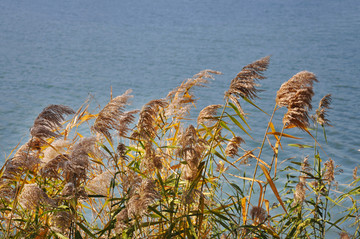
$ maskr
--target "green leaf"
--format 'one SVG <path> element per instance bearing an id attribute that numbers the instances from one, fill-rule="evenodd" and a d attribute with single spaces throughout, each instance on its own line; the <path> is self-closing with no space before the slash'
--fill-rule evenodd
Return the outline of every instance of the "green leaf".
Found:
<path id="1" fill-rule="evenodd" d="M 251 138 L 253 139 L 251 136 L 239 122 L 232 116 L 226 112 L 225 112 L 234 123 L 241 129 Z"/>
<path id="2" fill-rule="evenodd" d="M 259 107 L 255 104 L 249 99 L 245 97 L 242 97 L 245 101 L 251 104 L 258 109 L 267 115 L 270 115 L 264 111 Z"/>
<path id="3" fill-rule="evenodd" d="M 229 104 L 234 110 L 239 117 L 240 117 L 250 130 L 251 130 L 250 126 L 248 125 L 246 121 L 244 116 L 242 115 L 238 109 L 234 104 L 229 102 Z"/>
<path id="4" fill-rule="evenodd" d="M 95 235 L 90 232 L 88 228 L 87 228 L 82 224 L 78 222 L 76 224 L 89 236 L 93 238 L 97 238 Z M 83 238 L 81 236 L 81 234 L 79 238 Z"/>

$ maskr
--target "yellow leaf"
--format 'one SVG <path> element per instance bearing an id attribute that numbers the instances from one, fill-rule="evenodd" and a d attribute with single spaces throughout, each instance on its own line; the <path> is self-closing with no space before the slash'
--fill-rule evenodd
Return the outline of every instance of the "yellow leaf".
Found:
<path id="1" fill-rule="evenodd" d="M 282 137 L 286 137 L 296 139 L 303 139 L 298 137 L 297 137 L 287 134 L 279 132 L 269 132 L 266 134 L 270 135 L 274 135 L 278 136 L 281 135 Z"/>
<path id="2" fill-rule="evenodd" d="M 265 177 L 266 177 L 269 184 L 271 188 L 274 193 L 274 194 L 280 203 L 286 213 L 287 214 L 288 214 L 284 204 L 281 198 L 273 181 L 271 178 L 269 173 L 265 166 L 264 166 L 260 164 L 260 166 L 264 173 Z"/>

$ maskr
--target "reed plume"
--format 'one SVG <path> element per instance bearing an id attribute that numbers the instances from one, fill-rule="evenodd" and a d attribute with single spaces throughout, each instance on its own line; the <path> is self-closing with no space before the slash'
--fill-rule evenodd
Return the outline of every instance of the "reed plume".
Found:
<path id="1" fill-rule="evenodd" d="M 40 172 L 41 175 L 46 178 L 54 178 L 56 179 L 60 177 L 59 170 L 64 168 L 65 167 L 65 163 L 69 160 L 70 156 L 67 154 L 60 154 L 55 157 L 47 162 L 41 167 Z"/>
<path id="2" fill-rule="evenodd" d="M 123 113 L 122 116 L 119 117 L 119 120 L 117 128 L 116 128 L 120 137 L 126 137 L 129 130 L 130 130 L 129 125 L 134 122 L 135 118 L 135 116 L 133 116 L 139 112 L 139 110 L 131 110 L 133 111 L 128 111 Z"/>
<path id="3" fill-rule="evenodd" d="M 294 193 L 294 199 L 293 206 L 298 204 L 301 205 L 302 205 L 304 200 L 305 200 L 306 193 L 305 188 L 306 190 L 306 186 L 305 182 L 301 182 L 301 180 L 296 186 Z"/>
<path id="4" fill-rule="evenodd" d="M 267 69 L 269 64 L 270 56 L 265 57 L 260 59 L 244 67 L 231 82 L 229 90 L 225 92 L 225 97 L 227 97 L 235 104 L 242 114 L 244 113 L 240 104 L 238 100 L 240 97 L 245 98 L 252 99 L 257 98 L 257 93 L 259 90 L 255 88 L 260 85 L 256 83 L 256 80 L 261 80 L 267 78 L 261 74 Z"/>
<path id="5" fill-rule="evenodd" d="M 129 222 L 128 211 L 126 207 L 122 209 L 116 216 L 115 228 L 115 232 L 118 234 L 122 233 L 124 230 L 124 229 L 128 227 L 128 220 Z"/>
<path id="6" fill-rule="evenodd" d="M 152 146 L 152 144 L 148 141 L 149 142 L 145 142 L 144 149 L 145 147 L 145 153 L 144 157 L 141 162 L 142 165 L 145 170 L 146 171 L 150 172 L 154 172 L 156 169 L 161 170 L 163 165 L 162 162 L 162 158 L 158 155 L 156 153 Z"/>
<path id="7" fill-rule="evenodd" d="M 265 222 L 268 216 L 266 210 L 261 207 L 257 206 L 254 206 L 250 211 L 250 215 L 252 219 L 256 224 L 260 224 Z"/>
<path id="8" fill-rule="evenodd" d="M 112 129 L 119 129 L 119 121 L 121 122 L 122 117 L 124 116 L 123 113 L 124 107 L 128 104 L 128 100 L 134 96 L 130 95 L 131 91 L 133 90 L 129 89 L 122 95 L 118 96 L 114 98 L 100 111 L 96 120 L 93 126 L 93 129 L 97 132 L 101 133 L 110 140 L 112 139 L 110 131 Z"/>
<path id="9" fill-rule="evenodd" d="M 70 142 L 68 140 L 58 139 L 59 140 L 55 140 L 52 144 L 51 142 L 51 146 L 50 146 L 43 151 L 44 155 L 41 161 L 43 164 L 47 163 L 53 159 L 57 156 L 66 152 L 66 148 L 70 146 Z"/>
<path id="10" fill-rule="evenodd" d="M 222 105 L 218 105 L 220 104 L 216 105 L 211 105 L 207 106 L 203 109 L 200 112 L 197 119 L 197 124 L 199 125 L 203 123 L 205 124 L 209 124 L 215 121 L 216 121 L 216 117 L 215 117 L 217 113 L 218 109 L 222 107 Z"/>
<path id="11" fill-rule="evenodd" d="M 70 155 L 70 161 L 65 162 L 64 171 L 67 182 L 72 182 L 77 187 L 81 180 L 85 180 L 88 167 L 89 167 L 89 155 L 93 155 L 96 154 L 96 150 L 95 146 L 96 138 L 94 137 L 87 137 L 79 140 L 72 148 Z"/>
<path id="12" fill-rule="evenodd" d="M 43 109 L 43 110 L 37 117 L 34 122 L 33 126 L 30 131 L 30 133 L 33 137 L 42 138 L 58 137 L 59 135 L 60 134 L 56 133 L 59 127 L 61 127 L 61 122 L 65 119 L 64 115 L 74 114 L 76 112 L 70 108 L 70 107 L 62 105 L 50 105 Z"/>
<path id="13" fill-rule="evenodd" d="M 20 195 L 19 196 L 19 202 L 23 208 L 29 209 L 33 209 L 40 205 L 41 204 L 43 204 L 47 206 L 55 206 L 55 202 L 53 199 L 49 198 L 47 194 L 35 183 L 31 183 L 33 184 L 25 184 L 21 191 Z"/>
<path id="14" fill-rule="evenodd" d="M 140 185 L 136 190 L 135 194 L 132 195 L 127 204 L 128 216 L 131 217 L 142 216 L 146 211 L 149 205 L 152 204 L 155 200 L 159 198 L 159 194 L 156 190 L 156 186 L 153 180 L 147 179 L 143 179 Z"/>
<path id="15" fill-rule="evenodd" d="M 195 86 L 204 87 L 208 83 L 208 79 L 214 79 L 213 75 L 217 75 L 222 74 L 221 72 L 207 69 L 202 71 L 195 75 L 193 77 L 182 82 L 180 86 L 169 92 L 166 98 L 170 103 L 166 109 L 165 116 L 174 116 L 178 119 L 184 117 L 189 111 L 192 103 L 196 101 L 194 96 L 190 90 Z"/>
<path id="16" fill-rule="evenodd" d="M 4 178 L 13 178 L 17 175 L 19 175 L 23 172 L 27 170 L 34 171 L 38 166 L 40 162 L 39 155 L 39 153 L 33 150 L 32 149 L 32 140 L 29 140 L 28 142 L 23 145 L 19 148 L 11 159 L 7 160 L 5 164 L 5 168 L 4 172 L 2 176 Z"/>
<path id="17" fill-rule="evenodd" d="M 196 176 L 198 171 L 198 167 L 200 162 L 207 142 L 199 138 L 197 134 L 196 130 L 193 125 L 190 125 L 185 132 L 181 137 L 179 142 L 181 146 L 177 152 L 180 157 L 187 162 L 184 169 L 182 177 L 187 180 L 193 180 Z"/>
<path id="18" fill-rule="evenodd" d="M 106 171 L 98 175 L 94 178 L 88 181 L 87 186 L 88 190 L 92 193 L 98 195 L 108 196 L 108 190 L 110 186 L 111 179 L 114 178 L 114 172 L 112 171 Z"/>
<path id="19" fill-rule="evenodd" d="M 334 162 L 333 160 L 329 158 L 329 160 L 323 165 L 325 165 L 325 169 L 326 169 L 323 177 L 328 183 L 329 184 L 334 181 L 335 177 L 334 174 L 335 176 L 335 169 Z"/>
<path id="20" fill-rule="evenodd" d="M 72 221 L 74 220 L 73 215 L 66 211 L 56 211 L 58 212 L 54 212 L 51 218 L 51 229 L 55 231 L 55 232 L 59 232 L 63 234 L 68 233 L 70 229 Z"/>
<path id="21" fill-rule="evenodd" d="M 311 101 L 314 94 L 313 89 L 313 81 L 317 82 L 316 76 L 312 72 L 303 71 L 298 73 L 286 82 L 282 84 L 280 88 L 277 93 L 276 100 L 277 105 L 281 107 L 286 106 L 288 110 L 283 119 L 283 123 L 287 128 L 293 127 L 297 127 L 304 130 L 308 127 L 309 123 L 309 117 L 308 110 L 312 109 Z"/>
<path id="22" fill-rule="evenodd" d="M 158 100 L 153 100 L 144 105 L 140 112 L 139 119 L 137 126 L 137 130 L 133 132 L 134 133 L 130 136 L 133 138 L 138 139 L 154 139 L 157 134 L 158 127 L 157 122 L 157 117 L 161 111 L 161 109 L 162 109 L 168 105 L 167 101 L 164 99 L 156 99 Z"/>
<path id="23" fill-rule="evenodd" d="M 327 94 L 320 100 L 318 109 L 316 111 L 317 121 L 320 125 L 324 126 L 325 125 L 331 126 L 330 121 L 326 118 L 327 116 L 327 110 L 332 108 L 330 106 L 332 100 L 331 95 L 332 94 Z"/>
<path id="24" fill-rule="evenodd" d="M 225 154 L 230 157 L 234 157 L 238 152 L 238 149 L 241 143 L 245 143 L 245 142 L 241 137 L 237 136 L 235 137 L 233 137 L 228 144 L 225 150 Z"/>

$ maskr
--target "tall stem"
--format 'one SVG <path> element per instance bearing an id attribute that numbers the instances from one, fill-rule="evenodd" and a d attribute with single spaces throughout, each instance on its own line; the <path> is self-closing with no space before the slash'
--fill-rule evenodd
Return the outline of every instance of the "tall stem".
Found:
<path id="1" fill-rule="evenodd" d="M 277 104 L 275 104 L 275 106 L 273 110 L 272 114 L 267 126 L 260 149 L 257 159 L 257 163 L 256 164 L 255 169 L 252 180 L 250 189 L 248 203 L 246 208 L 245 215 L 249 214 L 248 213 L 251 199 L 252 193 L 253 188 L 255 180 L 254 182 L 254 180 L 256 176 L 257 171 L 259 164 L 259 160 L 265 143 L 267 135 L 268 129 L 269 131 L 270 125 L 271 123 L 277 107 Z M 246 221 L 244 223 L 246 226 Z"/>

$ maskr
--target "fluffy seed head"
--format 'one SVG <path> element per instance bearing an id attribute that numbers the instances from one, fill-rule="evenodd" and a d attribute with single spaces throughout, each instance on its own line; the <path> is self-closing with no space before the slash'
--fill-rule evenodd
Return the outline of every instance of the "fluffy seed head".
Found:
<path id="1" fill-rule="evenodd" d="M 235 137 L 233 137 L 228 144 L 225 151 L 225 154 L 230 157 L 234 157 L 237 154 L 240 144 L 245 142 L 241 137 L 237 136 Z"/>
<path id="2" fill-rule="evenodd" d="M 174 116 L 175 120 L 182 118 L 187 114 L 188 114 L 192 104 L 195 102 L 195 98 L 191 91 L 192 88 L 196 86 L 204 87 L 208 83 L 208 79 L 214 79 L 213 75 L 218 75 L 222 73 L 218 71 L 208 70 L 204 70 L 195 75 L 191 78 L 183 81 L 181 85 L 170 92 L 168 94 L 166 98 L 170 103 L 165 112 L 165 116 Z"/>
<path id="3" fill-rule="evenodd" d="M 266 210 L 261 207 L 255 206 L 250 211 L 250 215 L 253 221 L 258 224 L 264 223 L 267 218 L 267 214 Z"/>
<path id="4" fill-rule="evenodd" d="M 239 103 L 237 99 L 241 97 L 244 98 L 252 99 L 257 97 L 257 93 L 259 90 L 255 88 L 260 84 L 256 84 L 256 80 L 261 80 L 266 78 L 262 74 L 267 68 L 269 64 L 270 57 L 268 56 L 256 61 L 244 67 L 241 72 L 238 73 L 236 77 L 232 80 L 228 91 L 225 92 L 225 97 L 229 97 L 229 98 L 238 108 L 242 112 L 243 112 Z"/>
<path id="5" fill-rule="evenodd" d="M 42 204 L 49 206 L 49 205 L 54 206 L 55 202 L 47 196 L 47 194 L 35 183 L 31 183 L 33 184 L 25 184 L 19 196 L 19 202 L 22 206 L 23 207 L 27 209 L 33 209 Z"/>
<path id="6" fill-rule="evenodd" d="M 197 119 L 197 122 L 199 125 L 203 123 L 209 123 L 216 121 L 216 119 L 215 117 L 217 113 L 217 110 L 223 106 L 221 105 L 210 105 L 201 110 Z"/>
<path id="7" fill-rule="evenodd" d="M 327 116 L 327 110 L 331 108 L 330 105 L 332 100 L 331 98 L 331 94 L 328 94 L 324 96 L 320 101 L 318 109 L 316 111 L 317 121 L 321 126 L 326 125 L 331 126 L 330 121 L 326 118 Z"/>
<path id="8" fill-rule="evenodd" d="M 112 129 L 118 129 L 119 127 L 119 121 L 123 115 L 123 111 L 125 106 L 128 104 L 128 100 L 133 96 L 129 94 L 133 91 L 129 89 L 122 95 L 118 96 L 114 98 L 100 111 L 96 120 L 94 124 L 93 129 L 97 132 L 101 133 L 109 139 L 111 140 L 112 139 L 110 131 Z"/>
<path id="9" fill-rule="evenodd" d="M 43 109 L 43 110 L 37 117 L 34 122 L 33 126 L 30 131 L 30 133 L 33 137 L 42 138 L 56 137 L 59 136 L 56 132 L 59 127 L 61 127 L 61 122 L 65 119 L 64 115 L 74 114 L 75 113 L 72 109 L 67 106 L 61 105 L 50 105 Z"/>
<path id="10" fill-rule="evenodd" d="M 87 187 L 89 191 L 93 194 L 107 196 L 110 185 L 111 180 L 114 176 L 114 172 L 110 171 L 105 171 L 94 178 L 88 182 Z"/>

